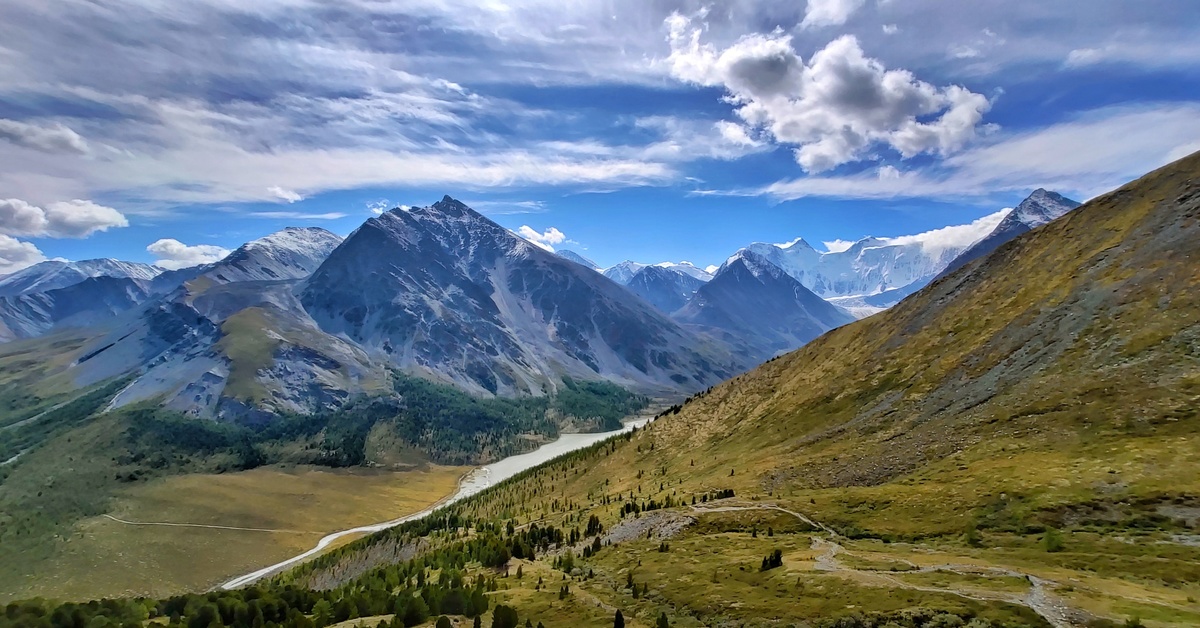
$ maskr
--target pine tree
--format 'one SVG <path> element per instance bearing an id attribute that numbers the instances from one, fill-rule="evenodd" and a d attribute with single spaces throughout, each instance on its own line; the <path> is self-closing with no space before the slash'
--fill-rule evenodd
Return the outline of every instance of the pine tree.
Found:
<path id="1" fill-rule="evenodd" d="M 623 615 L 621 611 L 617 610 L 614 617 L 614 628 L 625 628 L 625 623 Z"/>

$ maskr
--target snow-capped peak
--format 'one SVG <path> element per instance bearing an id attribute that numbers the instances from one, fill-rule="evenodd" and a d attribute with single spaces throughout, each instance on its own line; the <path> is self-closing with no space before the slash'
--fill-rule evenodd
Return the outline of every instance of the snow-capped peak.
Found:
<path id="1" fill-rule="evenodd" d="M 244 244 L 244 248 L 251 249 L 266 249 L 288 251 L 310 257 L 319 257 L 323 259 L 329 252 L 341 242 L 341 237 L 327 230 L 316 227 L 288 227 L 282 230 Z"/>
<path id="2" fill-rule="evenodd" d="M 1019 222 L 1029 227 L 1034 228 L 1052 221 L 1064 215 L 1079 205 L 1079 203 L 1054 192 L 1039 188 L 1017 206 L 1008 218 Z"/>
<path id="3" fill-rule="evenodd" d="M 149 280 L 164 272 L 160 267 L 145 264 L 105 258 L 73 262 L 59 259 L 45 261 L 4 276 L 0 278 L 0 296 L 11 296 L 44 292 L 73 285 L 90 278 L 101 277 L 110 277 Z"/>

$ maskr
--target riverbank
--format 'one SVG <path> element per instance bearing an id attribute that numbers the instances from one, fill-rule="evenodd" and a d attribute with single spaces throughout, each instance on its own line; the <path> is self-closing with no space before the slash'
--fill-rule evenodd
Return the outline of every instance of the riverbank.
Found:
<path id="1" fill-rule="evenodd" d="M 314 547 L 291 558 L 232 579 L 222 584 L 220 588 L 229 589 L 242 587 L 295 566 L 317 555 L 346 538 L 377 532 L 428 516 L 437 509 L 472 496 L 520 473 L 563 455 L 586 447 L 616 435 L 625 433 L 644 426 L 652 420 L 652 416 L 642 416 L 625 422 L 622 429 L 608 432 L 592 433 L 562 434 L 557 440 L 542 445 L 534 451 L 509 457 L 470 472 L 461 478 L 457 490 L 450 496 L 421 511 L 385 522 L 338 531 L 322 537 Z"/>

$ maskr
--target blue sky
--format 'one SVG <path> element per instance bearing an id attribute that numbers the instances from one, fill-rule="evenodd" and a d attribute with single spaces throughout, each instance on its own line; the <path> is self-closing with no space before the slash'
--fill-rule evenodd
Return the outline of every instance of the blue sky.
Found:
<path id="1" fill-rule="evenodd" d="M 648 0 L 401 1 L 239 0 L 8 0 L 0 6 L 0 273 L 48 258 L 114 257 L 179 266 L 210 259 L 244 242 L 289 225 L 318 225 L 345 235 L 382 206 L 429 204 L 449 193 L 514 230 L 540 234 L 543 245 L 578 250 L 606 266 L 624 260 L 717 263 L 751 241 L 828 241 L 913 234 L 980 219 L 1044 186 L 1083 200 L 1200 148 L 1200 4 L 1192 1 L 1069 1 L 811 0 L 724 2 Z"/>

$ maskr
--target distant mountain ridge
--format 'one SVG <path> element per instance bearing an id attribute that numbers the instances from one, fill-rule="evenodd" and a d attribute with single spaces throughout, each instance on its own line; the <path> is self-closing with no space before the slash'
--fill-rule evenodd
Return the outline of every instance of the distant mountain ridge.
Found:
<path id="1" fill-rule="evenodd" d="M 781 352 L 797 348 L 830 330 L 855 320 L 854 316 L 822 299 L 769 260 L 752 251 L 745 250 L 737 254 L 720 269 L 711 281 L 700 286 L 693 298 L 673 315 L 676 320 L 693 325 L 714 328 L 728 333 L 732 341 L 743 345 L 757 363 Z"/>
<path id="2" fill-rule="evenodd" d="M 141 280 L 150 280 L 165 271 L 161 268 L 151 265 L 105 258 L 77 261 L 51 260 L 39 263 L 7 275 L 0 276 L 0 297 L 44 292 L 69 286 L 94 277 L 111 277 Z"/>
<path id="3" fill-rule="evenodd" d="M 592 260 L 580 254 L 568 249 L 561 249 L 554 252 L 559 256 L 563 258 L 577 263 L 593 270 L 600 271 L 600 267 Z"/>
<path id="4" fill-rule="evenodd" d="M 691 275 L 671 268 L 655 265 L 642 267 L 627 283 L 626 288 L 646 301 L 663 313 L 670 314 L 682 307 L 694 296 L 696 292 L 706 282 Z"/>

